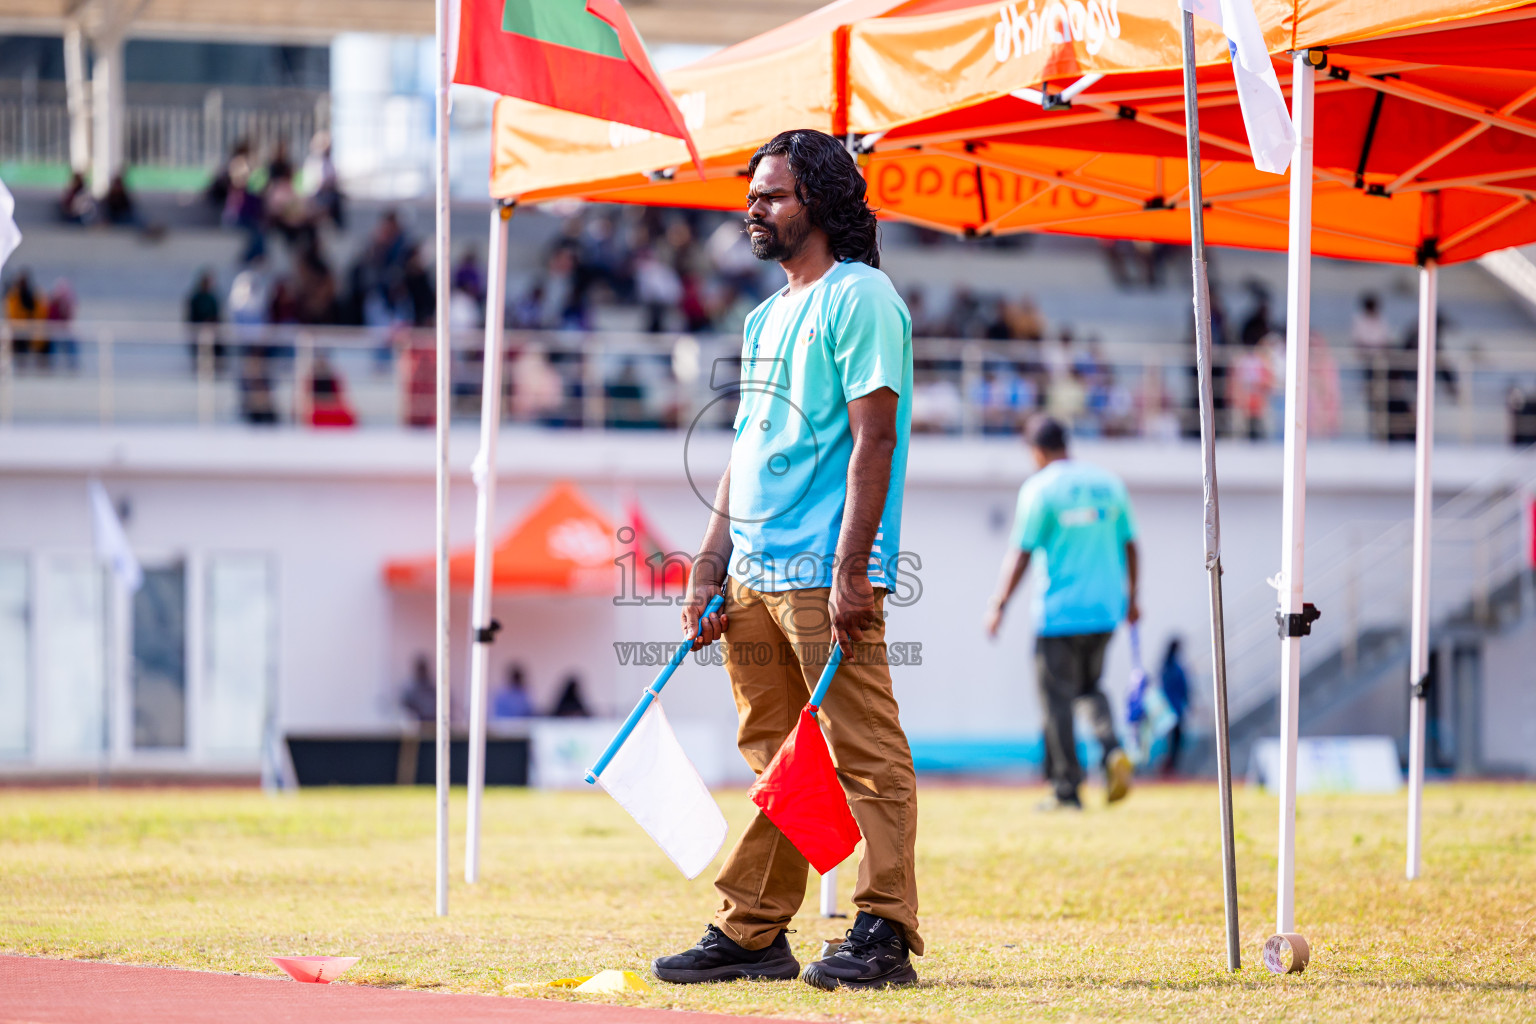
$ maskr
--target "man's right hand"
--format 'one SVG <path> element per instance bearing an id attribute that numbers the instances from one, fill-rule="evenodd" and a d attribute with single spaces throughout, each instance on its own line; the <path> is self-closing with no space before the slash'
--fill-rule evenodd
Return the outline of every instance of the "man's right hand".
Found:
<path id="1" fill-rule="evenodd" d="M 989 638 L 994 639 L 998 636 L 1002 623 L 1004 611 L 1004 602 L 995 597 L 990 603 L 984 619 L 985 628 Z"/>
<path id="2" fill-rule="evenodd" d="M 692 650 L 708 646 L 723 636 L 729 624 L 723 608 L 704 618 L 702 631 L 699 630 L 699 620 L 712 598 L 723 595 L 723 588 L 715 585 L 698 584 L 694 586 L 692 597 L 685 606 L 682 615 L 682 631 L 685 639 L 692 638 Z"/>

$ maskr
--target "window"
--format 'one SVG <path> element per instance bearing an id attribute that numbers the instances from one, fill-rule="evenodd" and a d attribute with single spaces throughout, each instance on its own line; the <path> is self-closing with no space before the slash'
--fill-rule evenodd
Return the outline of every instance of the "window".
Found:
<path id="1" fill-rule="evenodd" d="M 259 756 L 269 713 L 274 650 L 273 577 L 270 558 L 260 554 L 211 555 L 208 561 L 205 622 L 207 658 L 200 716 L 203 727 L 200 742 L 204 752 L 215 758 L 255 758 Z"/>
<path id="2" fill-rule="evenodd" d="M 0 554 L 0 758 L 19 757 L 29 754 L 30 713 L 29 672 L 30 647 L 29 636 L 28 564 L 25 555 Z"/>
<path id="3" fill-rule="evenodd" d="M 41 557 L 37 593 L 37 630 L 39 726 L 37 745 L 39 757 L 63 760 L 98 759 L 106 753 L 106 681 L 104 649 L 103 573 L 90 553 L 45 555 Z"/>
<path id="4" fill-rule="evenodd" d="M 187 744 L 186 563 L 179 562 L 143 567 L 143 585 L 132 595 L 131 668 L 133 747 L 137 749 L 185 749 Z"/>

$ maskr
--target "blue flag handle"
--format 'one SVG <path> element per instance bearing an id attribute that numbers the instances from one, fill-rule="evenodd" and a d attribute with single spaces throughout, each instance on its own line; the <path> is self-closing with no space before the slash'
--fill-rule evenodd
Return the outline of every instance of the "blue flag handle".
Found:
<path id="1" fill-rule="evenodd" d="M 842 649 L 834 640 L 831 645 L 829 660 L 823 670 L 815 690 L 812 695 L 809 703 L 813 711 L 818 711 L 828 691 L 833 678 L 842 660 Z"/>
<path id="2" fill-rule="evenodd" d="M 594 766 L 586 773 L 585 780 L 588 784 L 595 784 L 599 775 L 605 770 L 613 758 L 632 733 L 647 710 L 682 662 L 691 648 L 691 643 L 683 642 L 678 645 L 667 666 L 663 668 L 651 685 L 645 690 L 637 704 Z M 723 597 L 718 595 L 711 599 L 699 621 L 695 638 L 701 634 L 703 621 L 723 607 Z"/>

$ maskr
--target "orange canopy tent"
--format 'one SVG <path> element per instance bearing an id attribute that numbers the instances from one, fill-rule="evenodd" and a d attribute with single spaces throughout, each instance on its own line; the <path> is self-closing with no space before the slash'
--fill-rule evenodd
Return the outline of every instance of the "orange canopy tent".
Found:
<path id="1" fill-rule="evenodd" d="M 758 144 L 787 127 L 811 127 L 839 135 L 882 131 L 1055 79 L 1093 73 L 1176 71 L 1180 66 L 1179 27 L 1169 0 L 1037 0 L 975 5 L 974 0 L 839 0 L 794 21 L 662 76 L 674 93 L 712 175 L 732 176 Z M 683 142 L 503 97 L 494 115 L 492 196 L 533 201 L 579 193 L 597 183 L 634 186 L 653 180 L 698 186 Z M 1489 0 L 1418 0 L 1411 4 L 1325 0 L 1256 0 L 1255 6 L 1271 52 L 1335 44 L 1514 6 Z M 1226 43 L 1203 22 L 1197 36 L 1197 61 L 1203 65 L 1227 61 Z M 682 206 L 719 206 L 686 187 L 655 203 Z"/>
<path id="2" fill-rule="evenodd" d="M 628 585 L 619 574 L 631 568 L 621 561 L 628 552 L 636 555 L 633 567 L 641 586 L 652 583 L 680 586 L 685 568 L 677 560 L 661 564 L 654 553 L 667 551 L 635 504 L 630 507 L 628 524 L 616 530 L 612 522 L 573 484 L 563 480 L 551 486 L 520 521 L 513 525 L 495 546 L 492 559 L 492 591 L 498 593 L 613 597 Z M 434 559 L 427 556 L 390 561 L 385 568 L 385 582 L 393 588 L 431 590 L 434 584 Z M 472 546 L 451 553 L 449 574 L 452 589 L 468 590 L 473 586 L 475 553 Z"/>
<path id="3" fill-rule="evenodd" d="M 1014 55 L 1001 5 L 962 8 L 936 1 L 888 6 L 882 15 L 827 31 L 828 20 L 859 5 L 835 4 L 778 30 L 780 40 L 812 32 L 826 68 L 836 71 L 840 44 L 846 46 L 846 79 L 808 121 L 805 106 L 753 89 L 760 114 L 741 135 L 700 135 L 709 177 L 669 169 L 682 158 L 682 144 L 657 137 L 645 146 L 595 146 L 587 136 L 604 122 L 546 111 L 530 120 L 527 105 L 498 101 L 492 194 L 532 201 L 571 195 L 601 201 L 723 209 L 742 206 L 744 164 L 755 146 L 783 127 L 846 128 L 859 138 L 873 202 L 884 217 L 962 233 L 993 234 L 1040 231 L 1182 243 L 1189 240 L 1177 29 L 1165 2 L 1140 13 L 1141 0 L 1113 4 L 1120 33 L 1093 53 L 1092 6 L 1082 38 Z M 1322 255 L 1412 264 L 1431 238 L 1443 264 L 1536 239 L 1536 119 L 1536 6 L 1446 0 L 1408 5 L 1257 4 L 1272 48 L 1326 44 L 1328 67 L 1317 87 L 1313 250 Z M 1196 50 L 1206 63 L 1199 73 L 1208 243 L 1284 250 L 1289 207 L 1285 181 L 1252 168 L 1230 70 L 1217 62 L 1220 38 L 1203 33 Z M 686 73 L 717 75 L 724 64 L 739 85 L 753 81 L 778 55 L 772 33 L 723 52 Z M 1029 88 L 1054 77 L 1061 90 Z"/>

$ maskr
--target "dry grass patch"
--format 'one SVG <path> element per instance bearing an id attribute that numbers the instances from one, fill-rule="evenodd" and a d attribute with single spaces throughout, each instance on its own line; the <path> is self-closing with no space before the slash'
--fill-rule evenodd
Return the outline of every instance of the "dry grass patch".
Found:
<path id="1" fill-rule="evenodd" d="M 1225 970 L 1214 789 L 1201 786 L 1143 788 L 1120 806 L 1072 815 L 1033 814 L 1037 788 L 924 787 L 918 856 L 928 956 L 919 961 L 920 987 L 891 993 L 819 993 L 797 982 L 668 987 L 626 1000 L 659 1007 L 855 1021 L 1169 1020 L 1533 1020 L 1536 1002 L 1536 786 L 1432 786 L 1426 797 L 1426 873 L 1414 884 L 1403 880 L 1404 802 L 1401 797 L 1310 797 L 1300 804 L 1298 922 L 1313 945 L 1312 965 L 1302 977 L 1273 978 L 1257 961 L 1273 917 L 1276 801 L 1257 791 L 1236 794 L 1244 968 L 1234 976 Z M 482 884 L 462 884 L 462 842 L 456 842 L 450 917 L 432 914 L 432 793 L 407 790 L 313 791 L 278 799 L 251 792 L 0 792 L 0 951 L 275 975 L 268 954 L 329 953 L 363 956 L 348 982 L 485 994 L 610 967 L 643 970 L 652 957 L 689 946 L 715 907 L 707 877 L 687 883 L 611 800 L 598 793 L 490 792 Z M 793 943 L 801 960 L 847 924 L 815 917 L 814 877 Z M 750 809 L 738 790 L 719 797 L 737 832 Z"/>

